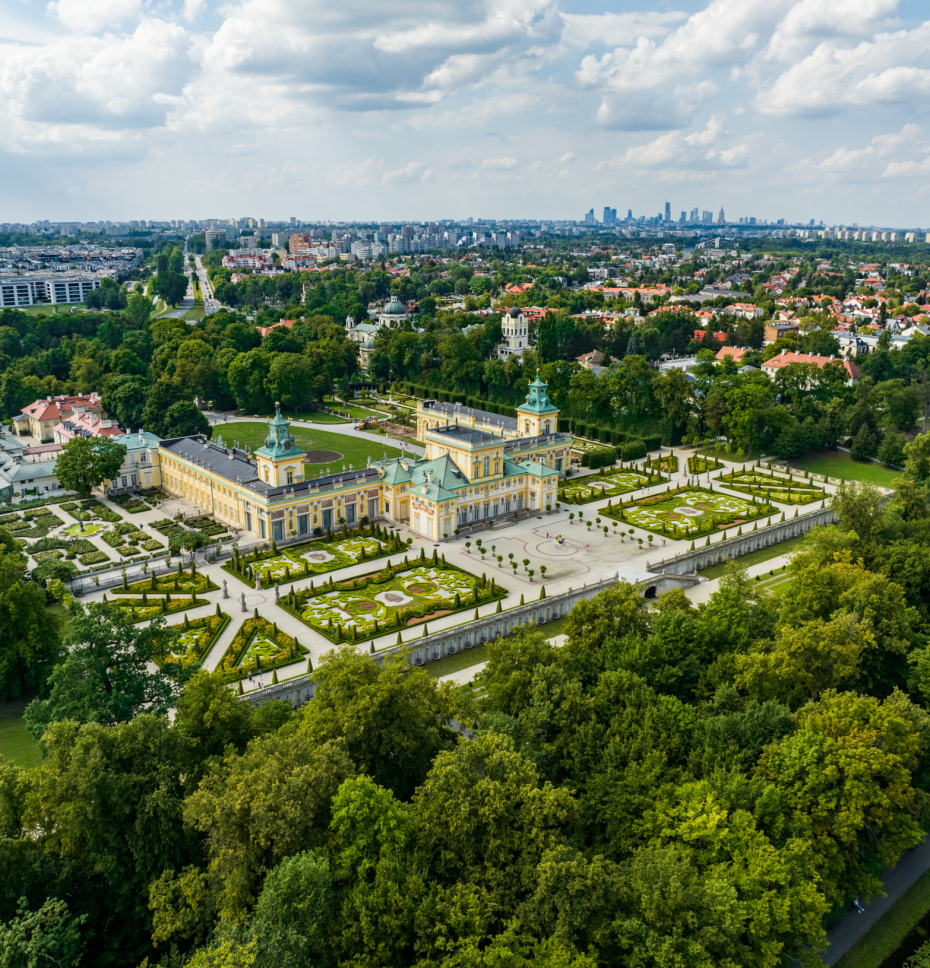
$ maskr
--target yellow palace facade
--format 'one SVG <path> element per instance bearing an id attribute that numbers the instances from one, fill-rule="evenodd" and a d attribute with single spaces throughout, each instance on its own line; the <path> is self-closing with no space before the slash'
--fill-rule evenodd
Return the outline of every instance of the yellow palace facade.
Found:
<path id="1" fill-rule="evenodd" d="M 427 451 L 423 458 L 393 458 L 308 479 L 304 475 L 305 452 L 298 447 L 278 407 L 263 445 L 251 453 L 198 435 L 159 441 L 158 450 L 163 488 L 173 495 L 188 500 L 224 524 L 265 540 L 286 541 L 312 537 L 345 524 L 355 528 L 364 518 L 386 520 L 431 541 L 449 537 L 458 529 L 521 513 L 546 510 L 555 506 L 559 476 L 570 464 L 571 435 L 556 432 L 558 411 L 547 396 L 546 385 L 537 378 L 514 418 L 430 400 L 418 404 L 417 436 Z"/>

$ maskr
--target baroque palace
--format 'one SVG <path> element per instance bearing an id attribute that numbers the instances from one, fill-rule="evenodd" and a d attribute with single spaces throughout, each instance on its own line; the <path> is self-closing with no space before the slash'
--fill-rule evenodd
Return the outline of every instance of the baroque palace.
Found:
<path id="1" fill-rule="evenodd" d="M 559 476 L 570 464 L 571 435 L 557 432 L 558 411 L 546 394 L 547 385 L 537 377 L 514 418 L 457 405 L 422 400 L 417 407 L 417 438 L 426 446 L 425 458 L 401 457 L 374 462 L 365 468 L 350 468 L 309 479 L 304 476 L 304 456 L 278 407 L 263 445 L 252 453 L 198 436 L 161 440 L 158 445 L 163 487 L 174 495 L 188 499 L 229 526 L 244 530 L 259 538 L 281 541 L 322 533 L 343 523 L 353 527 L 363 519 L 387 519 L 431 540 L 449 537 L 463 526 L 520 512 L 549 509 L 555 504 Z"/>

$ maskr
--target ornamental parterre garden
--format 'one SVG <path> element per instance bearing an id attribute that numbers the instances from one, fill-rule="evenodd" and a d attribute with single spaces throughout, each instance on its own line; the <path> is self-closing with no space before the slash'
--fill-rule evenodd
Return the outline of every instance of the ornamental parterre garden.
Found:
<path id="1" fill-rule="evenodd" d="M 141 595 L 142 593 L 159 595 L 169 593 L 203 594 L 220 588 L 206 575 L 197 571 L 195 565 L 188 571 L 183 571 L 178 561 L 177 572 L 159 576 L 151 575 L 147 578 L 128 584 L 124 575 L 123 587 L 112 590 L 115 595 Z"/>
<path id="2" fill-rule="evenodd" d="M 694 454 L 688 458 L 687 465 L 689 474 L 697 475 L 724 468 L 725 465 L 715 457 L 709 457 L 698 454 Z"/>
<path id="3" fill-rule="evenodd" d="M 236 548 L 233 557 L 223 568 L 229 573 L 254 585 L 256 574 L 264 588 L 334 571 L 367 560 L 371 560 L 402 552 L 408 546 L 394 533 L 379 529 L 354 532 L 343 539 L 315 540 L 295 545 L 279 550 L 273 542 L 270 550 L 240 557 Z"/>
<path id="4" fill-rule="evenodd" d="M 717 482 L 729 489 L 785 504 L 801 505 L 826 498 L 825 489 L 807 480 L 781 477 L 755 468 L 747 471 L 737 471 L 717 477 Z"/>
<path id="5" fill-rule="evenodd" d="M 641 528 L 654 533 L 674 538 L 695 537 L 723 530 L 734 525 L 740 525 L 778 512 L 775 507 L 763 501 L 749 500 L 703 488 L 683 487 L 668 492 L 601 509 L 600 514 Z"/>
<path id="6" fill-rule="evenodd" d="M 221 611 L 217 604 L 216 615 L 190 620 L 186 614 L 181 624 L 169 626 L 169 631 L 174 634 L 171 650 L 158 662 L 161 666 L 176 664 L 185 667 L 195 668 L 200 666 L 230 620 L 229 616 Z"/>
<path id="7" fill-rule="evenodd" d="M 243 622 L 216 668 L 230 680 L 244 679 L 250 673 L 258 670 L 269 671 L 290 664 L 308 654 L 308 649 L 297 641 L 294 637 L 278 629 L 277 625 L 258 615 L 257 609 L 255 615 Z"/>
<path id="8" fill-rule="evenodd" d="M 630 470 L 597 474 L 564 484 L 559 490 L 559 500 L 579 504 L 600 500 L 606 497 L 613 497 L 663 482 L 667 479 L 659 475 Z"/>
<path id="9" fill-rule="evenodd" d="M 293 590 L 277 604 L 333 642 L 354 641 L 425 622 L 429 619 L 506 597 L 506 591 L 484 577 L 480 578 L 437 558 L 421 559 L 421 563 L 389 565 L 382 571 L 339 583 L 330 582 L 319 589 Z"/>
<path id="10" fill-rule="evenodd" d="M 199 607 L 211 603 L 206 599 L 202 599 L 191 596 L 173 599 L 170 593 L 161 598 L 157 597 L 150 600 L 146 591 L 139 597 L 131 597 L 127 596 L 117 599 L 110 603 L 115 605 L 124 610 L 124 614 L 134 623 L 152 619 L 160 615 L 174 614 Z M 107 597 L 104 593 L 103 602 L 107 603 Z"/>

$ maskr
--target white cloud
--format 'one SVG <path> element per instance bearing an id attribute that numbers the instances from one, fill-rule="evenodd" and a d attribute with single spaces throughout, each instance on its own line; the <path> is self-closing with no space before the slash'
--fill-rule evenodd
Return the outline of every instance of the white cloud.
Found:
<path id="1" fill-rule="evenodd" d="M 141 0 L 56 0 L 49 3 L 47 8 L 49 13 L 57 17 L 63 25 L 77 32 L 84 33 L 94 33 L 105 27 L 115 27 L 121 25 L 127 19 L 137 17 L 141 11 Z"/>
<path id="2" fill-rule="evenodd" d="M 504 157 L 500 158 L 488 158 L 483 161 L 481 167 L 487 170 L 501 170 L 515 168 L 518 164 L 518 159 L 511 157 Z"/>
<path id="3" fill-rule="evenodd" d="M 876 135 L 865 148 L 838 148 L 820 161 L 818 168 L 832 176 L 849 174 L 867 178 L 877 176 L 884 179 L 920 174 L 930 169 L 930 143 L 925 139 L 923 130 L 918 124 L 905 124 L 899 132 Z"/>
<path id="4" fill-rule="evenodd" d="M 621 46 L 629 43 L 630 39 L 642 37 L 653 38 L 666 36 L 675 24 L 687 19 L 687 14 L 678 11 L 660 12 L 645 11 L 628 13 L 580 14 L 560 13 L 564 22 L 562 41 L 571 47 L 582 49 L 589 46 Z"/>
<path id="5" fill-rule="evenodd" d="M 852 47 L 841 47 L 831 42 L 824 42 L 789 68 L 756 96 L 754 104 L 760 112 L 771 115 L 820 117 L 839 113 L 851 107 L 893 103 L 916 102 L 930 95 L 930 22 L 913 29 L 878 35 L 873 41 L 864 41 Z"/>
<path id="6" fill-rule="evenodd" d="M 726 135 L 723 115 L 712 115 L 704 129 L 687 134 L 679 130 L 666 133 L 647 143 L 629 148 L 624 155 L 602 164 L 598 167 L 684 170 L 689 169 L 728 168 L 744 165 L 750 149 L 746 143 L 725 146 L 720 144 Z"/>
<path id="7" fill-rule="evenodd" d="M 562 163 L 569 163 L 574 161 L 575 157 L 574 153 L 569 152 L 562 155 L 558 160 Z"/>
<path id="8" fill-rule="evenodd" d="M 382 178 L 383 184 L 402 183 L 414 183 L 430 181 L 436 179 L 433 171 L 424 163 L 412 161 L 400 169 L 385 172 Z"/>

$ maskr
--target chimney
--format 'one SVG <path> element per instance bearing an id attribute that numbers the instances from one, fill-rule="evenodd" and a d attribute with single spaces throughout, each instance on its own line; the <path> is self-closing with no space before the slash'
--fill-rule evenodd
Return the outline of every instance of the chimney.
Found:
<path id="1" fill-rule="evenodd" d="M 781 352 L 781 356 L 784 356 L 786 353 L 786 349 L 783 348 Z"/>

